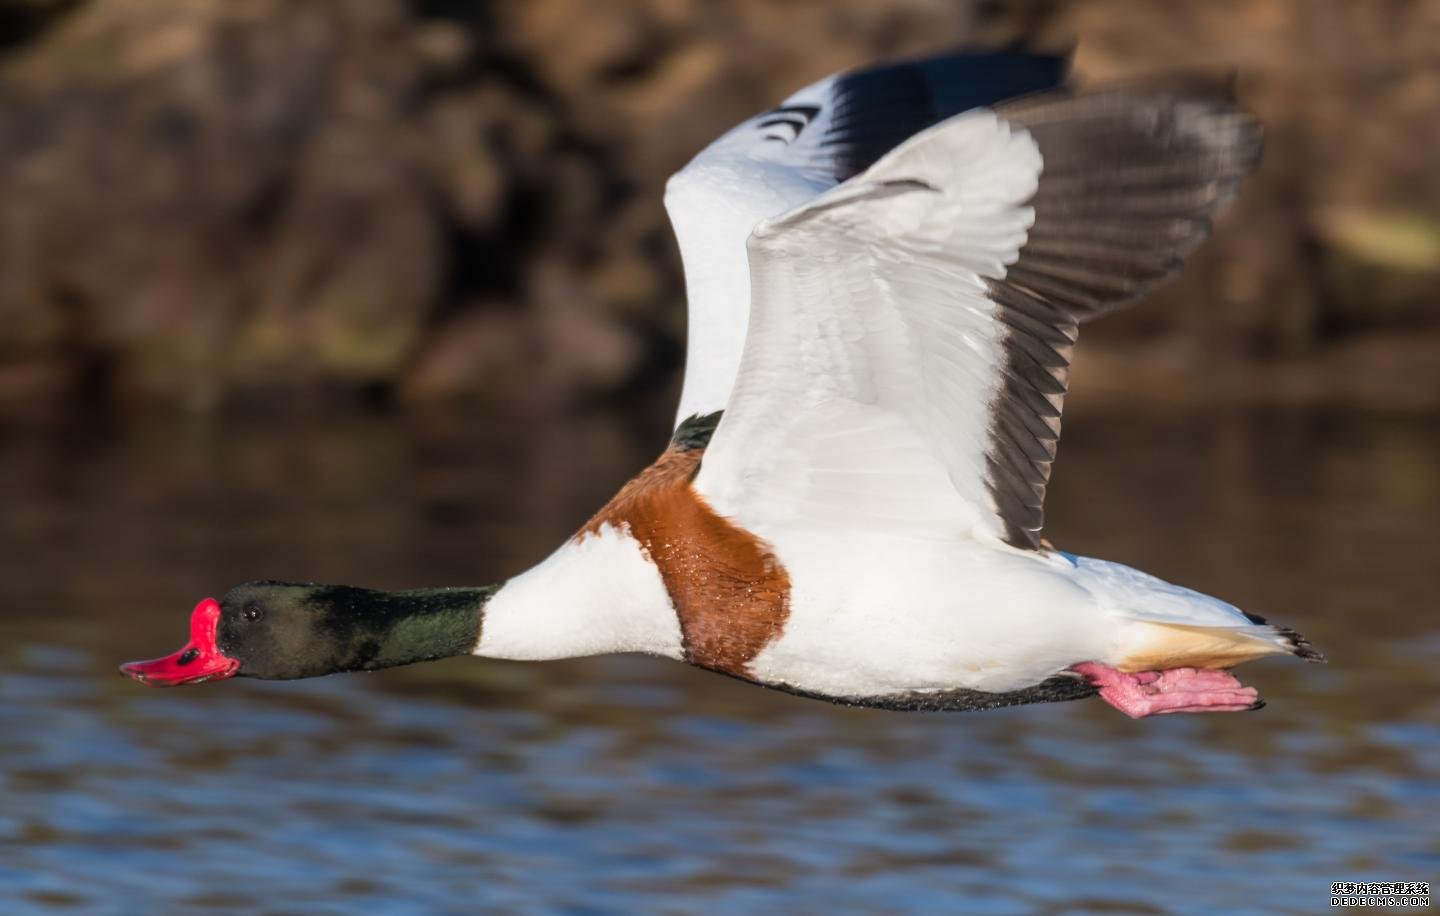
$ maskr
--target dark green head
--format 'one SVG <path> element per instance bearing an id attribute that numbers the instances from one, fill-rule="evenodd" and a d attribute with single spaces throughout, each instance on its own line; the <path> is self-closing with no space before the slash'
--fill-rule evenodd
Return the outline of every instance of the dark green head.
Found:
<path id="1" fill-rule="evenodd" d="M 219 679 L 239 675 L 270 679 L 296 679 L 346 671 L 369 670 L 470 653 L 478 640 L 483 607 L 496 588 L 446 588 L 391 592 L 346 586 L 260 581 L 234 587 L 219 601 L 203 600 L 192 615 L 190 644 L 169 657 L 124 665 L 121 670 L 142 682 L 165 686 Z"/>

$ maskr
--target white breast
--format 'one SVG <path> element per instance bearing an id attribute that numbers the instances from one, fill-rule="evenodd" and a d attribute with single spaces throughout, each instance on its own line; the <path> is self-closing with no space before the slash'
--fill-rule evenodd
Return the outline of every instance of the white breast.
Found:
<path id="1" fill-rule="evenodd" d="M 485 607 L 481 636 L 474 655 L 520 660 L 543 660 L 613 653 L 638 652 L 681 659 L 681 633 L 677 617 L 657 568 L 629 533 L 607 525 L 577 541 L 568 541 L 539 565 L 507 582 Z"/>

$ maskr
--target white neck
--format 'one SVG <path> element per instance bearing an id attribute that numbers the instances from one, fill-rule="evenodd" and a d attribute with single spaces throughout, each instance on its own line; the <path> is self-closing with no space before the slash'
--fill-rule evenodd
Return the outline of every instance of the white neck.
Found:
<path id="1" fill-rule="evenodd" d="M 606 524 L 597 532 L 565 543 L 542 563 L 508 581 L 487 603 L 475 655 L 518 660 L 541 660 L 638 651 L 677 659 L 682 657 L 680 624 L 657 568 L 630 534 Z"/>

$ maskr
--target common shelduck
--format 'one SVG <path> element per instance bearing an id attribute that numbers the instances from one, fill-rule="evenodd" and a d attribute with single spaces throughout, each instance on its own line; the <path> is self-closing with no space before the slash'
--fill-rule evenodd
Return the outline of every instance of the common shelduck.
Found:
<path id="1" fill-rule="evenodd" d="M 1066 90 L 1063 58 L 1008 52 L 954 54 L 838 74 L 806 88 L 720 137 L 669 180 L 664 199 L 683 255 L 690 319 L 687 365 L 674 435 L 665 451 L 544 562 L 498 586 L 399 591 L 268 581 L 248 582 L 194 608 L 188 646 L 169 657 L 122 666 L 137 681 L 170 686 L 241 675 L 286 680 L 466 655 L 531 660 L 630 652 L 656 654 L 802 696 L 890 709 L 966 710 L 1098 696 L 1128 715 L 1257 709 L 1263 702 L 1228 672 L 1236 664 L 1272 654 L 1322 658 L 1298 633 L 1120 564 L 1063 553 L 1041 539 L 1043 497 L 1056 448 L 1071 352 L 1081 324 L 1131 302 L 1177 270 L 1258 159 L 1261 132 L 1224 89 L 1190 83 L 1084 92 Z"/>

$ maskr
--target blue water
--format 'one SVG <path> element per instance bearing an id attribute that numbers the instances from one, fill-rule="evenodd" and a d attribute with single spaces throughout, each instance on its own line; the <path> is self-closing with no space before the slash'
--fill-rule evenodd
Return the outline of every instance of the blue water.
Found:
<path id="1" fill-rule="evenodd" d="M 1198 411 L 1180 415 L 1075 418 L 1051 496 L 1051 536 L 1070 550 L 1130 562 L 1297 626 L 1333 657 L 1326 667 L 1266 661 L 1243 672 L 1271 703 L 1261 713 L 1129 721 L 1095 701 L 967 714 L 907 714 L 845 709 L 775 693 L 659 660 L 617 657 L 529 666 L 472 659 L 286 684 L 234 681 L 166 692 L 138 687 L 114 673 L 114 663 L 178 647 L 193 601 L 251 575 L 330 579 L 390 587 L 489 582 L 543 554 L 646 457 L 655 432 L 602 416 L 504 427 L 370 417 L 210 425 L 192 421 L 27 429 L 1 439 L 0 680 L 0 912 L 675 912 L 1312 912 L 1329 907 L 1330 881 L 1440 878 L 1440 634 L 1433 532 L 1440 528 L 1440 431 L 1425 418 Z"/>

